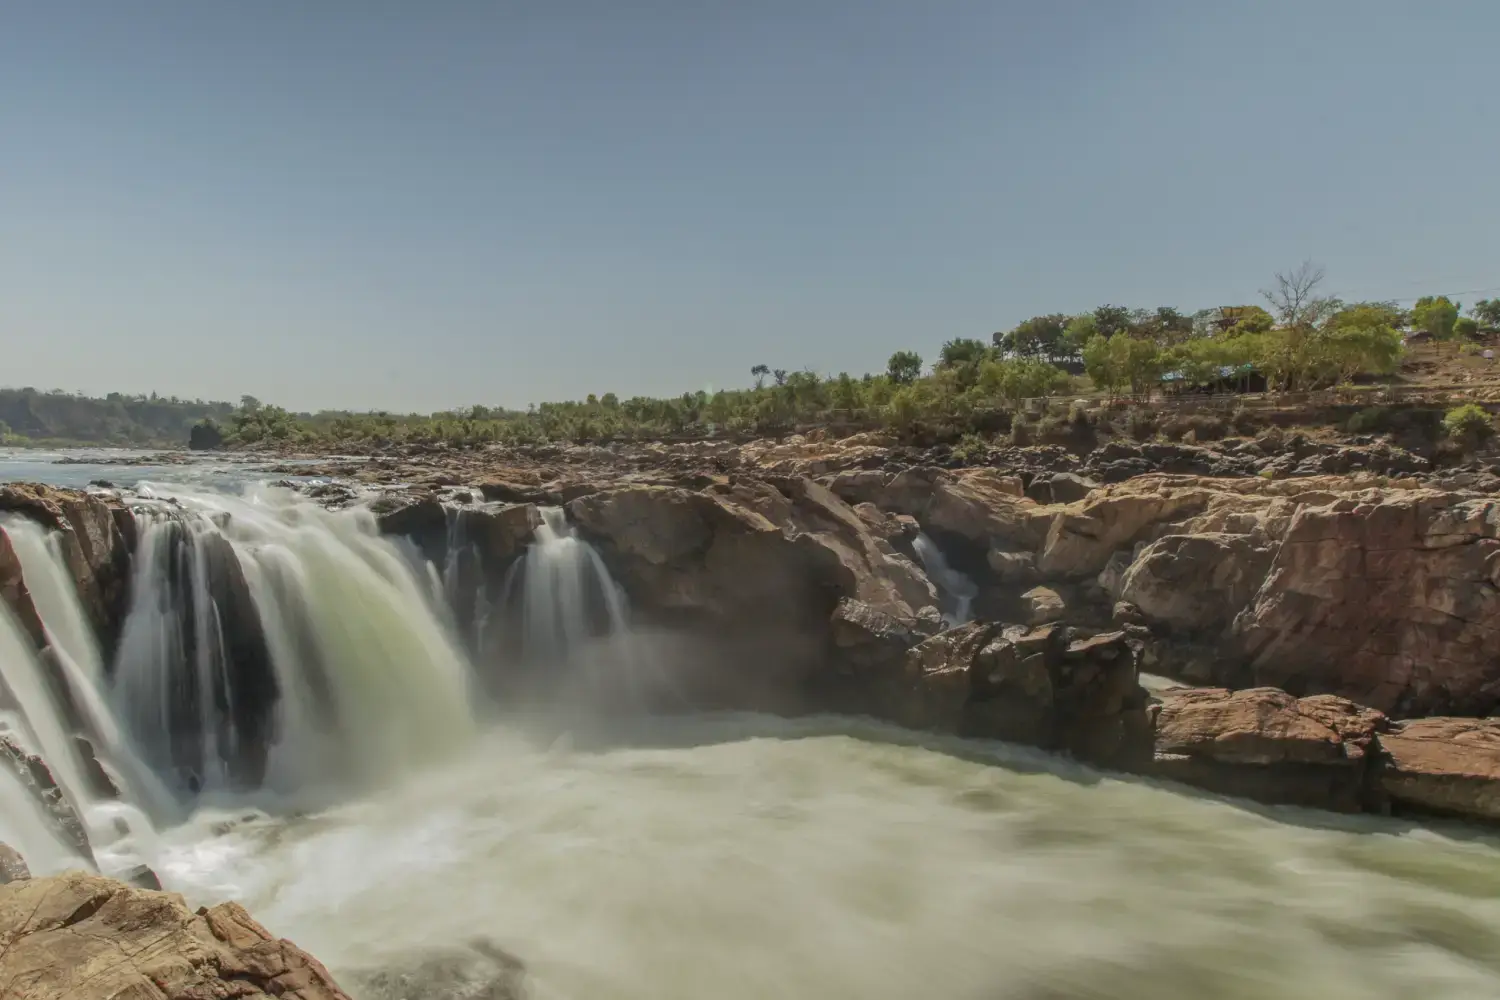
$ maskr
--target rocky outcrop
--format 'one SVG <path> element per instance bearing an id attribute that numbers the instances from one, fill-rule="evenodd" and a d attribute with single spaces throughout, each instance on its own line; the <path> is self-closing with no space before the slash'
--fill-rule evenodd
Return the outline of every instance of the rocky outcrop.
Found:
<path id="1" fill-rule="evenodd" d="M 1458 816 L 1500 822 L 1500 719 L 1480 719 L 1431 717 L 1398 723 L 1379 737 L 1384 760 L 1379 776 L 1379 787 L 1396 809 Z"/>
<path id="2" fill-rule="evenodd" d="M 49 640 L 24 579 L 20 561 L 4 528 L 0 525 L 0 598 L 38 650 L 47 645 Z"/>
<path id="3" fill-rule="evenodd" d="M 33 1000 L 202 1000 L 217 998 L 281 997 L 287 1000 L 349 1000 L 319 961 L 289 942 L 272 936 L 236 902 L 193 911 L 175 894 L 139 889 L 98 875 L 72 872 L 50 878 L 17 880 L 0 887 L 0 995 Z"/>
<path id="4" fill-rule="evenodd" d="M 92 862 L 93 855 L 87 832 L 79 815 L 58 784 L 49 766 L 41 757 L 29 752 L 8 735 L 0 735 L 0 765 L 13 773 L 21 785 L 40 806 L 42 812 L 50 821 L 60 842 L 69 846 L 79 858 Z"/>
<path id="5" fill-rule="evenodd" d="M 931 588 L 909 560 L 891 558 L 895 553 L 850 506 L 822 486 L 805 479 L 757 480 L 737 480 L 720 492 L 699 492 L 656 486 L 632 486 L 600 492 L 568 504 L 568 513 L 583 535 L 597 546 L 638 607 L 674 619 L 693 619 L 724 624 L 806 628 L 822 633 L 840 598 L 854 598 L 887 615 L 910 621 L 916 612 L 907 598 L 927 599 Z"/>
<path id="6" fill-rule="evenodd" d="M 1256 593 L 1272 561 L 1274 547 L 1268 540 L 1254 535 L 1210 532 L 1199 534 L 1173 534 L 1152 541 L 1128 562 L 1113 596 L 1135 605 L 1147 619 L 1189 632 L 1223 632 Z"/>
<path id="7" fill-rule="evenodd" d="M 1235 624 L 1240 648 L 1258 682 L 1291 690 L 1335 693 L 1401 717 L 1441 714 L 1487 715 L 1500 706 L 1500 503 L 1426 491 L 1343 496 L 1321 506 L 1303 506 L 1293 517 L 1262 585 Z"/>
<path id="8" fill-rule="evenodd" d="M 942 633 L 916 645 L 905 657 L 903 683 L 890 692 L 886 715 L 914 728 L 1009 741 L 1072 754 L 1080 759 L 1113 766 L 1131 766 L 1150 746 L 1145 692 L 1138 684 L 1138 652 L 1122 631 L 1084 637 L 1056 624 L 1034 628 L 974 622 Z"/>
<path id="9" fill-rule="evenodd" d="M 0 487 L 0 510 L 21 514 L 60 533 L 63 554 L 73 579 L 82 606 L 96 632 L 106 657 L 114 650 L 127 609 L 131 551 L 134 539 L 130 513 L 115 497 L 34 484 L 13 484 Z"/>
<path id="10" fill-rule="evenodd" d="M 1377 735 L 1386 724 L 1385 715 L 1337 697 L 1322 695 L 1299 699 L 1277 689 L 1262 688 L 1237 691 L 1184 688 L 1163 692 L 1156 711 L 1154 753 L 1150 773 L 1220 793 L 1271 803 L 1293 804 L 1351 812 L 1369 808 L 1368 772 L 1374 760 Z"/>

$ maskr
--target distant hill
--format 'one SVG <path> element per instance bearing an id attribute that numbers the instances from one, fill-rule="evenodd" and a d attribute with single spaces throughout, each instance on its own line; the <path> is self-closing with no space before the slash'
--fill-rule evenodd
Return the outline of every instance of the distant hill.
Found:
<path id="1" fill-rule="evenodd" d="M 94 445 L 128 447 L 187 447 L 191 426 L 208 416 L 222 421 L 237 409 L 232 403 L 116 393 L 100 398 L 72 394 L 58 390 L 46 392 L 32 388 L 0 389 L 0 445 Z"/>

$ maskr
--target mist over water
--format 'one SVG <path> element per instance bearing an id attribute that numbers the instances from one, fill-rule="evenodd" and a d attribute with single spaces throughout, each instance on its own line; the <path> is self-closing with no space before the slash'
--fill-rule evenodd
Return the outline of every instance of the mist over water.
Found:
<path id="1" fill-rule="evenodd" d="M 1001 745 L 933 738 L 847 719 L 645 715 L 613 696 L 585 711 L 547 711 L 516 693 L 508 704 L 481 693 L 492 653 L 560 681 L 551 692 L 578 695 L 654 682 L 651 644 L 634 643 L 623 598 L 597 553 L 571 531 L 560 510 L 548 511 L 527 553 L 473 614 L 484 637 L 505 641 L 472 660 L 445 603 L 461 592 L 451 574 L 378 534 L 368 511 L 331 513 L 281 490 L 256 487 L 239 496 L 157 483 L 141 506 L 132 605 L 113 667 L 103 668 L 50 539 L 29 527 L 14 533 L 49 634 L 68 655 L 70 687 L 96 696 L 84 702 L 112 762 L 138 761 L 124 803 L 84 803 L 91 829 L 110 827 L 121 809 L 147 812 L 124 839 L 95 845 L 106 870 L 140 857 L 195 904 L 239 898 L 264 925 L 316 954 L 360 1000 L 436 1000 L 506 996 L 523 961 L 531 995 L 540 1000 L 673 1000 L 677 998 L 974 998 L 978 1000 L 1325 1000 L 1345 997 L 1456 1000 L 1500 995 L 1500 842 L 1487 833 L 1232 804 Z M 38 872 L 77 865 L 9 773 L 0 773 L 0 838 L 20 844 Z M 275 694 L 266 759 L 243 762 L 249 728 L 247 663 L 266 666 Z M 50 712 L 15 623 L 0 620 L 0 660 L 32 715 Z M 924 562 L 959 616 L 972 585 L 919 543 Z M 62 740 L 45 718 L 27 734 L 46 745 Z"/>

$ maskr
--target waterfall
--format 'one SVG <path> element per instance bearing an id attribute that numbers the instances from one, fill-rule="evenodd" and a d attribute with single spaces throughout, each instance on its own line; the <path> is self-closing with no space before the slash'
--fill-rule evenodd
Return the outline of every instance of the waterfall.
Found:
<path id="1" fill-rule="evenodd" d="M 296 499 L 284 489 L 264 488 L 242 497 L 177 492 L 175 502 L 142 504 L 135 511 L 141 527 L 132 591 L 112 684 L 112 703 L 150 763 L 189 794 L 261 787 L 280 792 L 352 780 L 366 785 L 453 750 L 473 734 L 468 665 L 446 629 L 432 613 L 424 581 L 394 546 L 378 536 L 373 516 L 362 510 L 334 513 Z"/>
<path id="2" fill-rule="evenodd" d="M 628 615 L 623 591 L 613 579 L 598 552 L 571 528 L 561 507 L 540 508 L 542 520 L 524 557 L 512 566 L 501 587 L 500 611 L 510 654 L 531 671 L 545 673 L 580 666 L 579 655 L 602 640 L 628 633 Z M 626 651 L 615 649 L 617 657 Z"/>
<path id="3" fill-rule="evenodd" d="M 962 625 L 970 620 L 972 603 L 978 592 L 975 583 L 962 573 L 951 568 L 939 547 L 924 533 L 919 533 L 914 542 L 914 548 L 929 578 L 953 604 L 952 610 L 944 614 L 944 621 L 951 626 Z"/>
<path id="4" fill-rule="evenodd" d="M 91 685 L 100 683 L 103 678 L 102 660 L 97 640 L 78 600 L 72 576 L 67 567 L 59 536 L 26 517 L 8 516 L 0 519 L 21 564 L 25 580 L 34 604 L 54 644 L 89 680 Z"/>

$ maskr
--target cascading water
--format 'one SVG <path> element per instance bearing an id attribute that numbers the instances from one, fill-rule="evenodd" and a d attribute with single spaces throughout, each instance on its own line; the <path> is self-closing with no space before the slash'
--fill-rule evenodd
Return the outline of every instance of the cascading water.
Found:
<path id="1" fill-rule="evenodd" d="M 533 672 L 555 672 L 567 667 L 588 669 L 590 665 L 579 663 L 581 654 L 605 641 L 628 635 L 628 615 L 624 595 L 596 550 L 570 527 L 562 508 L 541 508 L 542 523 L 535 529 L 534 538 L 524 557 L 511 567 L 502 586 L 500 605 L 510 655 Z M 612 658 L 618 659 L 626 652 L 612 643 Z M 628 670 L 629 663 L 618 663 L 619 669 Z"/>
<path id="2" fill-rule="evenodd" d="M 951 626 L 962 625 L 970 620 L 972 603 L 978 592 L 977 586 L 964 574 L 951 568 L 941 550 L 934 541 L 924 533 L 919 533 L 915 540 L 913 546 L 929 578 L 952 603 L 951 610 L 945 610 L 944 621 Z"/>
<path id="3" fill-rule="evenodd" d="M 143 504 L 131 608 L 126 620 L 113 679 L 113 703 L 150 762 L 190 793 L 263 787 L 282 793 L 336 781 L 372 782 L 454 749 L 473 734 L 468 667 L 449 635 L 433 614 L 420 579 L 396 548 L 378 536 L 372 515 L 364 511 L 334 513 L 296 500 L 282 490 L 264 489 L 242 498 L 208 494 L 179 495 L 176 504 Z"/>

